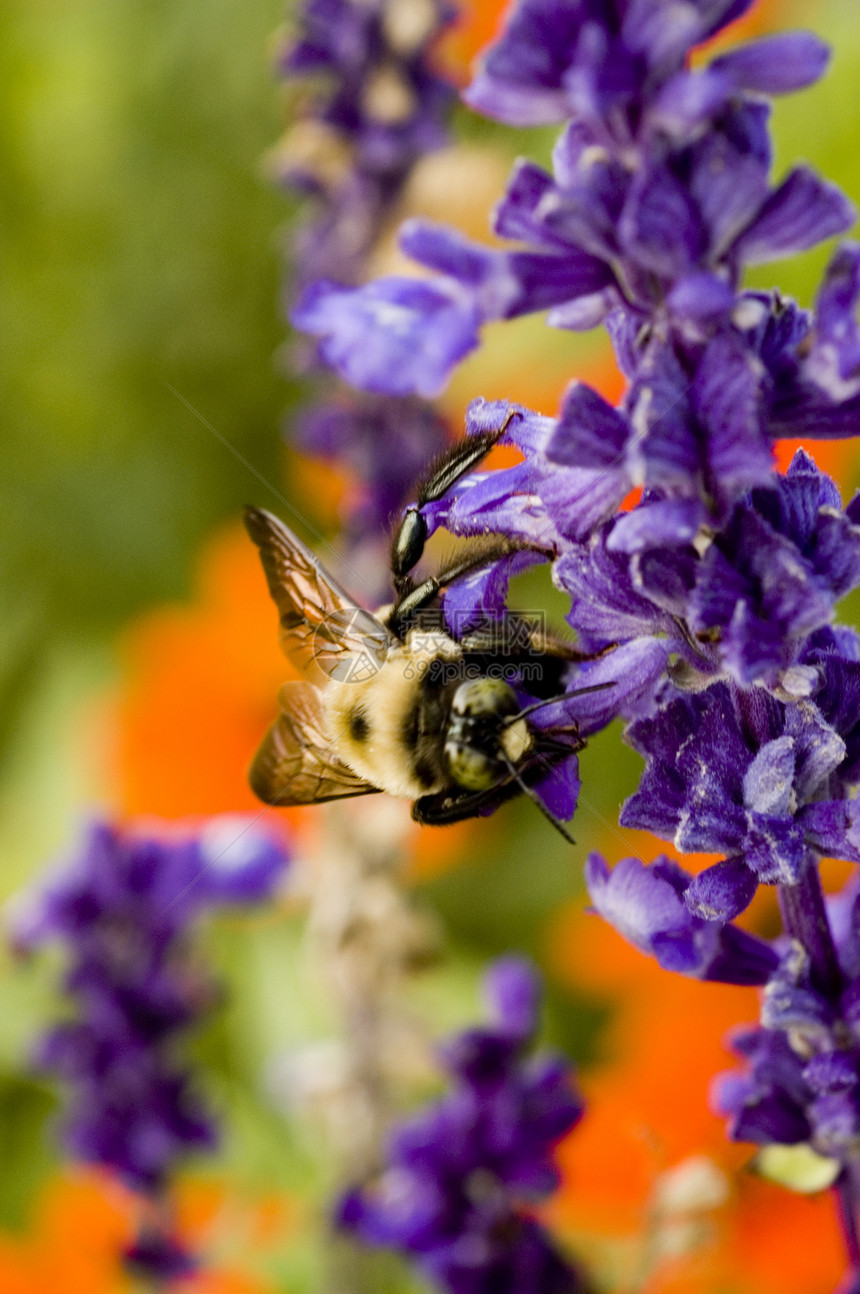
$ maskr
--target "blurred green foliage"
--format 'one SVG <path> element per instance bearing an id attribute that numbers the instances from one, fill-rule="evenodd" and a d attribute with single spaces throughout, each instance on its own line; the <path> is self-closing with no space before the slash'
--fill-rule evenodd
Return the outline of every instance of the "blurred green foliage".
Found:
<path id="1" fill-rule="evenodd" d="M 269 480 L 279 477 L 278 417 L 289 392 L 272 359 L 284 331 L 278 317 L 278 228 L 287 213 L 283 199 L 261 179 L 261 156 L 279 132 L 278 95 L 267 57 L 273 29 L 283 16 L 280 0 L 122 3 L 9 0 L 0 11 L 1 155 L 4 163 L 2 296 L 4 468 L 0 501 L 3 531 L 0 583 L 12 605 L 2 622 L 15 658 L 28 657 L 43 639 L 103 632 L 146 603 L 186 592 L 190 556 L 214 521 L 233 512 L 260 488 L 243 466 L 170 390 L 171 385 Z"/>

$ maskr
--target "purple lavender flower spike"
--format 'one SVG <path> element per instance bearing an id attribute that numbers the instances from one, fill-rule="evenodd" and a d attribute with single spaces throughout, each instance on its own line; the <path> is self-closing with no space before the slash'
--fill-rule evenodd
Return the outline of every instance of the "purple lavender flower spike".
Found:
<path id="1" fill-rule="evenodd" d="M 764 985 L 778 965 L 778 957 L 768 944 L 729 924 L 717 924 L 693 915 L 683 898 L 693 878 L 663 855 L 648 867 L 636 858 L 625 858 L 610 872 L 602 856 L 593 852 L 586 861 L 585 880 L 594 909 L 632 945 L 653 956 L 663 968 L 712 982 Z"/>
<path id="2" fill-rule="evenodd" d="M 267 832 L 236 818 L 212 819 L 198 835 L 149 836 L 93 824 L 78 855 L 40 887 L 19 897 L 9 913 L 9 933 L 16 948 L 26 953 L 50 941 L 64 942 L 70 955 L 64 988 L 76 1005 L 76 1017 L 49 1030 L 38 1047 L 37 1062 L 66 1081 L 71 1093 L 62 1125 L 62 1139 L 74 1157 L 113 1169 L 132 1187 L 155 1199 L 162 1195 L 177 1159 L 192 1150 L 212 1148 L 216 1140 L 215 1123 L 176 1053 L 176 1042 L 213 1001 L 213 988 L 185 954 L 189 925 L 207 908 L 218 904 L 258 902 L 271 896 L 284 871 L 285 852 Z M 145 1235 L 129 1259 L 162 1275 L 183 1259 L 170 1236 Z"/>
<path id="3" fill-rule="evenodd" d="M 509 956 L 492 967 L 484 983 L 493 1016 L 489 1025 L 457 1035 L 442 1051 L 443 1064 L 452 1081 L 447 1096 L 393 1131 L 389 1143 L 386 1167 L 377 1183 L 347 1192 L 336 1208 L 337 1223 L 369 1243 L 393 1247 L 409 1255 L 426 1277 L 453 1294 L 575 1294 L 584 1287 L 578 1274 L 556 1250 L 542 1228 L 522 1208 L 554 1191 L 559 1179 L 551 1158 L 552 1147 L 579 1121 L 583 1107 L 571 1089 L 565 1065 L 556 1057 L 529 1059 L 525 1051 L 536 1033 L 539 992 L 537 978 L 527 961 Z"/>
<path id="4" fill-rule="evenodd" d="M 352 313 L 341 309 L 345 287 L 367 279 L 369 259 L 387 231 L 413 171 L 424 155 L 448 143 L 447 123 L 455 91 L 433 68 L 432 45 L 455 11 L 442 0 L 303 0 L 296 17 L 296 32 L 281 54 L 280 69 L 289 80 L 311 78 L 310 91 L 302 90 L 297 123 L 290 129 L 278 154 L 279 177 L 310 200 L 310 216 L 299 225 L 292 247 L 292 276 L 285 295 L 287 312 L 300 295 L 299 317 L 308 310 L 311 332 L 321 329 L 326 338 L 320 346 L 304 342 L 293 347 L 294 367 L 317 373 L 331 356 L 348 350 L 347 376 L 370 391 L 388 391 L 386 375 L 394 376 L 394 391 L 423 391 L 439 385 L 431 371 L 450 362 L 439 352 L 453 344 L 458 359 L 474 344 L 475 322 L 459 288 L 448 299 L 432 298 L 441 312 L 437 336 L 417 345 L 427 360 L 417 381 L 410 377 L 401 343 L 389 337 L 365 350 L 361 337 L 382 311 L 408 325 L 415 301 L 412 287 L 393 305 L 370 295 L 352 303 Z M 302 449 L 329 459 L 340 457 L 356 478 L 344 506 L 344 536 L 352 549 L 355 568 L 379 562 L 381 533 L 404 504 L 415 480 L 448 439 L 441 417 L 417 399 L 363 397 L 342 392 L 325 396 L 288 431 Z M 327 336 L 340 325 L 347 336 Z"/>

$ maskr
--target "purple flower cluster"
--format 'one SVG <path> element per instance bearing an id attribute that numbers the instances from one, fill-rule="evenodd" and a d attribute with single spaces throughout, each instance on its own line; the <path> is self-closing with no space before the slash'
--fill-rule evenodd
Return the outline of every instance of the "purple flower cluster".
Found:
<path id="1" fill-rule="evenodd" d="M 739 281 L 745 265 L 809 247 L 852 224 L 853 213 L 844 196 L 801 167 L 774 188 L 764 94 L 802 88 L 821 76 L 828 54 L 817 38 L 801 32 L 760 40 L 691 70 L 688 53 L 748 8 L 736 3 L 651 4 L 520 0 L 467 97 L 472 105 L 514 125 L 566 120 L 550 176 L 521 163 L 496 214 L 496 231 L 532 248 L 507 252 L 467 245 L 458 234 L 412 223 L 402 231 L 405 250 L 442 276 L 435 280 L 385 280 L 355 291 L 316 283 L 297 308 L 296 321 L 323 336 L 322 351 L 350 380 L 375 390 L 437 389 L 481 321 L 552 306 L 549 323 L 578 328 L 606 318 L 629 387 L 618 409 L 581 383 L 571 385 L 555 420 L 509 404 L 475 401 L 467 419 L 467 435 L 500 425 L 514 407 L 505 436 L 524 460 L 503 472 L 472 473 L 423 510 L 429 531 L 440 525 L 461 536 L 503 534 L 523 548 L 447 593 L 449 623 L 503 612 L 509 575 L 529 561 L 552 560 L 554 581 L 572 599 L 568 620 L 587 650 L 615 649 L 617 688 L 585 702 L 576 717 L 586 735 L 618 712 L 635 721 L 628 736 L 649 761 L 641 792 L 625 807 L 625 822 L 655 829 L 682 848 L 718 850 L 728 857 L 687 896 L 703 915 L 724 919 L 746 907 L 758 881 L 794 885 L 822 851 L 853 858 L 851 717 L 818 704 L 857 663 L 851 636 L 823 638 L 839 598 L 860 584 L 860 501 L 843 508 L 837 489 L 801 450 L 784 477 L 773 471 L 772 445 L 780 435 L 853 435 L 860 431 L 860 349 L 854 313 L 860 291 L 860 246 L 843 246 L 827 271 L 813 316 L 774 294 L 744 292 Z M 612 656 L 577 674 L 577 683 L 602 680 Z M 645 487 L 640 503 L 627 512 L 622 502 L 636 485 Z"/>
<path id="2" fill-rule="evenodd" d="M 767 96 L 803 89 L 822 76 L 829 53 L 815 36 L 800 31 L 757 40 L 693 65 L 690 53 L 748 10 L 749 0 L 517 0 L 466 97 L 472 107 L 510 125 L 561 124 L 550 171 L 519 162 L 494 216 L 493 231 L 515 247 L 482 247 L 449 230 L 413 220 L 401 230 L 401 246 L 431 276 L 387 279 L 358 287 L 325 281 L 308 286 L 292 315 L 344 378 L 367 391 L 434 394 L 479 340 L 482 324 L 539 310 L 559 329 L 607 327 L 628 386 L 617 408 L 580 382 L 571 384 L 555 419 L 506 403 L 473 402 L 466 435 L 501 427 L 522 460 L 501 472 L 472 472 L 423 509 L 429 532 L 440 526 L 463 537 L 503 534 L 517 548 L 445 593 L 444 608 L 451 626 L 505 613 L 509 576 L 530 562 L 550 562 L 555 584 L 570 597 L 569 622 L 584 649 L 603 656 L 570 673 L 571 692 L 595 681 L 616 686 L 541 709 L 533 722 L 576 721 L 585 736 L 620 714 L 628 721 L 626 738 L 646 760 L 640 787 L 624 806 L 621 823 L 655 832 L 683 851 L 716 852 L 721 860 L 694 879 L 664 858 L 647 870 L 630 858 L 610 873 L 600 858 L 588 864 L 593 905 L 663 966 L 702 978 L 765 986 L 765 1027 L 740 1041 L 750 1075 L 727 1090 L 724 1105 L 759 1140 L 805 1139 L 845 1163 L 856 1154 L 859 1110 L 853 1016 L 855 923 L 824 904 L 817 865 L 825 855 L 860 862 L 860 647 L 856 633 L 833 625 L 839 599 L 860 585 L 860 498 L 844 505 L 835 486 L 801 450 L 785 475 L 774 470 L 775 441 L 842 437 L 860 435 L 860 246 L 847 242 L 832 255 L 811 312 L 778 294 L 744 289 L 745 268 L 794 254 L 850 229 L 856 216 L 846 197 L 803 165 L 773 179 Z M 777 951 L 730 925 L 762 884 L 777 886 L 787 943 Z M 860 1265 L 859 1221 L 848 1246 Z"/>
<path id="3" fill-rule="evenodd" d="M 828 61 L 826 46 L 809 33 L 788 33 L 749 44 L 693 72 L 688 61 L 690 50 L 733 20 L 749 4 L 700 2 L 683 7 L 637 0 L 614 4 L 593 0 L 564 3 L 522 0 L 465 98 L 474 108 L 514 125 L 567 122 L 554 150 L 552 175 L 529 162 L 520 162 L 494 215 L 494 233 L 520 245 L 515 251 L 491 250 L 442 228 L 411 221 L 401 231 L 402 248 L 420 264 L 438 273 L 416 296 L 414 280 L 391 278 L 350 293 L 333 283 L 315 284 L 293 313 L 297 326 L 324 338 L 323 351 L 350 382 L 370 390 L 387 390 L 396 364 L 399 389 L 440 390 L 454 365 L 477 344 L 482 323 L 548 309 L 551 326 L 588 329 L 608 317 L 627 334 L 619 349 L 638 348 L 637 369 L 649 353 L 655 361 L 669 332 L 674 333 L 686 387 L 716 335 L 730 339 L 743 267 L 798 252 L 850 227 L 854 215 L 843 195 L 802 166 L 772 186 L 768 110 L 761 95 L 796 90 L 818 80 Z M 660 329 L 650 340 L 633 341 L 642 325 L 659 321 Z M 780 304 L 763 302 L 762 310 L 777 316 Z M 349 340 L 361 327 L 361 345 Z"/>
<path id="4" fill-rule="evenodd" d="M 856 1157 L 860 1128 L 860 886 L 853 878 L 839 896 L 827 902 L 827 910 L 838 956 L 838 975 L 830 990 L 816 981 L 808 955 L 798 943 L 788 949 L 768 982 L 763 999 L 761 1027 L 738 1029 L 731 1039 L 732 1049 L 747 1063 L 745 1072 L 722 1075 L 713 1091 L 718 1109 L 729 1116 L 731 1137 L 759 1144 L 810 1144 L 817 1153 L 849 1165 Z"/>
<path id="5" fill-rule="evenodd" d="M 494 963 L 484 980 L 493 1022 L 450 1039 L 441 1057 L 452 1084 L 450 1092 L 437 1103 L 398 1127 L 390 1138 L 386 1167 L 376 1184 L 349 1192 L 338 1205 L 338 1223 L 370 1244 L 390 1246 L 408 1254 L 425 1275 L 450 1294 L 573 1294 L 584 1287 L 574 1269 L 561 1257 L 527 1207 L 548 1195 L 559 1183 L 551 1155 L 554 1145 L 578 1122 L 583 1109 L 570 1084 L 565 1064 L 557 1057 L 528 1057 L 526 1053 L 537 1028 L 539 985 L 532 967 L 520 958 L 508 957 Z"/>
<path id="6" fill-rule="evenodd" d="M 64 1079 L 71 1093 L 62 1128 L 64 1145 L 74 1157 L 111 1168 L 133 1188 L 154 1199 L 161 1197 L 179 1157 L 191 1150 L 213 1147 L 216 1127 L 175 1047 L 178 1040 L 213 1002 L 215 988 L 192 957 L 188 941 L 190 926 L 205 910 L 226 904 L 259 902 L 270 897 L 283 874 L 285 853 L 270 835 L 236 818 L 215 819 L 193 836 L 144 835 L 98 823 L 90 828 L 76 857 L 33 891 L 20 895 L 10 915 L 9 932 L 16 948 L 27 953 L 48 942 L 62 942 L 69 958 L 64 984 L 75 1014 L 46 1033 L 37 1052 L 37 1064 Z M 130 1260 L 154 1272 L 178 1271 L 188 1264 L 169 1235 L 147 1235 L 129 1254 Z"/>
<path id="7" fill-rule="evenodd" d="M 848 1165 L 855 1159 L 860 1129 L 860 882 L 853 878 L 839 895 L 826 901 L 826 913 L 837 953 L 828 982 L 821 979 L 801 942 L 780 940 L 776 946 L 756 938 L 730 923 L 707 922 L 693 915 L 685 899 L 695 882 L 676 864 L 661 857 L 649 866 L 627 857 L 610 872 L 600 855 L 591 855 L 587 867 L 587 884 L 595 909 L 630 942 L 658 960 L 666 968 L 706 980 L 764 986 L 760 1026 L 739 1028 L 730 1039 L 733 1050 L 747 1063 L 744 1071 L 723 1075 L 714 1086 L 714 1100 L 719 1111 L 730 1116 L 730 1135 L 735 1139 L 764 1145 L 809 1143 L 817 1153 Z"/>

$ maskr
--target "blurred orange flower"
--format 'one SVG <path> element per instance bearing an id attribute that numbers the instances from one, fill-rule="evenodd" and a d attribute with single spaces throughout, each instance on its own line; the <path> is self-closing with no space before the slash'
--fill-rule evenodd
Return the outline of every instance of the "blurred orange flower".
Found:
<path id="1" fill-rule="evenodd" d="M 32 1227 L 24 1237 L 0 1233 L 0 1289 L 5 1294 L 134 1294 L 135 1283 L 122 1267 L 121 1252 L 133 1239 L 141 1202 L 109 1176 L 95 1169 L 71 1169 L 51 1180 L 36 1203 Z M 274 1286 L 262 1276 L 248 1274 L 248 1254 L 258 1255 L 280 1243 L 293 1224 L 291 1203 L 281 1197 L 250 1201 L 228 1193 L 219 1182 L 185 1181 L 178 1187 L 176 1209 L 178 1235 L 205 1261 L 210 1254 L 214 1264 L 177 1283 L 183 1294 L 274 1294 Z M 241 1270 L 232 1265 L 238 1252 L 243 1258 Z"/>

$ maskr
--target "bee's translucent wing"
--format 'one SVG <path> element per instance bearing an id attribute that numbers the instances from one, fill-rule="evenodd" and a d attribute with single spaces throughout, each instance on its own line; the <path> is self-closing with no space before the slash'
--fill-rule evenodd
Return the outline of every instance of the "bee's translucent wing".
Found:
<path id="1" fill-rule="evenodd" d="M 325 731 L 321 695 L 311 683 L 295 681 L 283 685 L 279 694 L 281 713 L 266 735 L 251 767 L 249 780 L 254 793 L 265 803 L 281 806 L 305 805 L 334 799 L 373 793 L 378 789 L 354 774 L 337 757 L 332 750 Z"/>
<path id="2" fill-rule="evenodd" d="M 270 591 L 280 613 L 281 643 L 287 657 L 301 669 L 321 682 L 326 678 L 341 681 L 359 680 L 376 672 L 397 640 L 373 614 L 358 606 L 325 569 L 313 552 L 277 518 L 262 510 L 247 508 L 245 514 L 245 523 L 251 538 L 259 548 Z"/>

